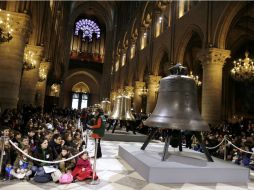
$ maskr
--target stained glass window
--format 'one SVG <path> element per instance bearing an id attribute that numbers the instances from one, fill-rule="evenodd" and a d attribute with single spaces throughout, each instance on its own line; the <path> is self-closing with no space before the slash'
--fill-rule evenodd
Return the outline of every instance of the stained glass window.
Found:
<path id="1" fill-rule="evenodd" d="M 80 30 L 84 33 L 83 34 L 82 38 L 85 39 L 85 37 L 88 37 L 89 41 L 92 41 L 93 34 L 95 34 L 97 39 L 100 38 L 100 29 L 96 22 L 93 21 L 88 19 L 82 19 L 78 21 L 77 21 L 75 25 L 75 35 L 77 35 L 77 37 Z"/>

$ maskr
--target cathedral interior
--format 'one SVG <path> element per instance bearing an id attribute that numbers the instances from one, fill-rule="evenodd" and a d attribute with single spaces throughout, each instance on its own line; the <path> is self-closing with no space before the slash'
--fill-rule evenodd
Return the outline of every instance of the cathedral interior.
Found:
<path id="1" fill-rule="evenodd" d="M 223 127 L 224 123 L 234 123 L 246 120 L 254 130 L 253 122 L 254 116 L 254 1 L 194 1 L 190 0 L 168 1 L 61 1 L 49 0 L 47 1 L 0 1 L 0 114 L 4 113 L 6 109 L 15 109 L 19 110 L 24 106 L 40 107 L 45 113 L 55 108 L 79 110 L 99 104 L 104 100 L 111 102 L 111 111 L 118 96 L 124 94 L 130 98 L 130 108 L 133 113 L 141 113 L 149 116 L 155 109 L 160 91 L 160 80 L 170 75 L 170 69 L 179 63 L 187 69 L 187 75 L 195 81 L 197 94 L 197 105 L 202 118 L 213 128 Z M 117 159 L 109 162 L 116 167 L 124 167 L 124 170 L 113 175 L 114 171 L 110 171 L 104 168 L 98 174 L 105 180 L 98 189 L 140 189 L 144 190 L 155 189 L 185 189 L 184 185 L 180 186 L 160 185 L 145 182 L 128 164 L 123 161 L 116 163 Z M 105 159 L 98 160 L 100 166 L 112 156 L 118 154 L 115 148 Z M 208 186 L 187 185 L 186 189 L 204 189 Z M 29 188 L 40 189 L 37 185 L 22 184 L 21 189 Z M 16 184 L 12 182 L 11 185 L 3 185 L 3 189 L 12 189 Z M 102 144 L 104 151 L 112 145 Z M 247 188 L 254 188 L 252 179 Z M 220 185 L 207 188 L 219 189 Z M 137 184 L 128 186 L 124 178 L 131 184 Z M 238 185 L 236 189 L 246 188 Z M 108 179 L 106 186 L 101 186 Z M 110 182 L 108 175 L 113 177 Z M 41 189 L 48 188 L 44 185 Z M 252 132 L 250 137 L 254 137 Z M 111 184 L 109 188 L 108 180 Z"/>
<path id="2" fill-rule="evenodd" d="M 15 108 L 24 104 L 30 104 L 48 109 L 54 106 L 65 108 L 69 107 L 78 109 L 96 104 L 106 98 L 112 101 L 120 93 L 124 91 L 132 95 L 132 108 L 137 112 L 151 113 L 155 106 L 158 92 L 159 80 L 169 74 L 168 69 L 175 64 L 180 63 L 187 67 L 190 74 L 202 83 L 198 88 L 198 96 L 199 108 L 204 118 L 210 123 L 232 119 L 237 116 L 252 118 L 254 113 L 253 88 L 251 82 L 253 69 L 242 76 L 234 78 L 231 71 L 234 66 L 233 60 L 244 59 L 247 51 L 249 58 L 253 57 L 253 2 L 223 2 L 181 1 L 177 2 L 159 1 L 148 2 L 142 1 L 105 1 L 101 2 L 89 1 L 85 2 L 75 1 L 71 2 L 51 1 L 40 2 L 20 1 L 3 1 L 0 3 L 2 24 L 0 54 L 1 59 L 0 102 L 1 111 L 7 108 Z M 3 31 L 11 29 L 11 39 L 5 37 Z"/>

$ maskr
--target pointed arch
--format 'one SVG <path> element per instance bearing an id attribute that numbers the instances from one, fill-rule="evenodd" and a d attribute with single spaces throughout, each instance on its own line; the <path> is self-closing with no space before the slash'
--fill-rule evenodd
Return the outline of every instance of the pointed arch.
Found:
<path id="1" fill-rule="evenodd" d="M 189 25 L 187 29 L 183 36 L 180 38 L 183 39 L 179 42 L 176 55 L 174 60 L 177 62 L 183 63 L 184 55 L 187 45 L 191 38 L 194 33 L 198 33 L 197 34 L 200 38 L 202 42 L 202 46 L 204 46 L 204 34 L 202 30 L 199 26 L 195 25 Z"/>

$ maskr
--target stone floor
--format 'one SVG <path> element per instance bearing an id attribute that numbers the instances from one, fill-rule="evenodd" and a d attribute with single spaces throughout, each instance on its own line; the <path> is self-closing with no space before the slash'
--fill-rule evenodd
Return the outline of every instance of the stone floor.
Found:
<path id="1" fill-rule="evenodd" d="M 85 182 L 78 182 L 65 185 L 56 184 L 52 182 L 44 184 L 39 184 L 32 181 L 26 182 L 15 180 L 0 182 L 0 190 L 40 190 L 44 189 L 61 190 L 80 190 L 78 189 L 87 190 L 248 190 L 254 190 L 254 174 L 251 173 L 251 181 L 247 184 L 226 184 L 222 183 L 212 184 L 192 184 L 188 183 L 182 184 L 159 184 L 147 183 L 133 168 L 128 165 L 125 161 L 118 157 L 118 144 L 131 144 L 141 146 L 142 143 L 134 143 L 130 142 L 102 141 L 101 143 L 102 145 L 103 157 L 97 160 L 97 173 L 100 179 L 100 183 L 97 185 L 90 185 Z M 154 146 L 151 142 L 148 146 Z M 90 151 L 92 151 L 92 146 L 90 146 Z"/>

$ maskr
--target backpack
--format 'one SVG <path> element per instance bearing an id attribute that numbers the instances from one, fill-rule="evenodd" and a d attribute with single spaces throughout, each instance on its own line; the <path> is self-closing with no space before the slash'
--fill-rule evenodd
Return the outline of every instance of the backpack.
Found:
<path id="1" fill-rule="evenodd" d="M 51 176 L 54 182 L 57 182 L 62 175 L 61 171 L 59 170 L 54 171 L 56 172 L 51 173 Z"/>
<path id="2" fill-rule="evenodd" d="M 46 183 L 51 181 L 52 179 L 51 175 L 47 173 L 46 173 L 42 175 L 35 175 L 34 177 L 34 181 L 40 183 Z"/>
<path id="3" fill-rule="evenodd" d="M 70 173 L 66 173 L 62 175 L 59 179 L 59 183 L 62 184 L 68 184 L 72 182 L 73 181 L 73 177 Z"/>

